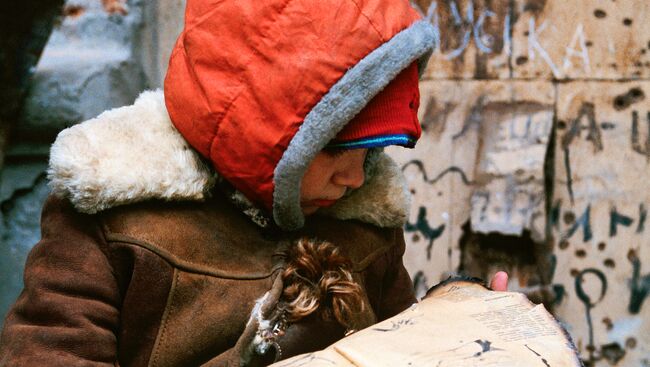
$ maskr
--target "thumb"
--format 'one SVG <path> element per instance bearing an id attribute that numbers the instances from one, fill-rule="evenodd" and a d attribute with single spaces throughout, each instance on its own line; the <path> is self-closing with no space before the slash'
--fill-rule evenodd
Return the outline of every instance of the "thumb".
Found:
<path id="1" fill-rule="evenodd" d="M 490 288 L 491 288 L 495 291 L 507 291 L 508 281 L 508 275 L 507 273 L 503 271 L 498 271 L 494 276 L 490 284 Z"/>

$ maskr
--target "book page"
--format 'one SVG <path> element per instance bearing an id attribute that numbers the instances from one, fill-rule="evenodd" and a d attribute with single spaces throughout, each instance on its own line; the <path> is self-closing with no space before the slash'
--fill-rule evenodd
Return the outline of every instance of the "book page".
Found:
<path id="1" fill-rule="evenodd" d="M 313 366 L 451 366 L 525 366 L 556 367 L 581 365 L 571 342 L 562 329 L 543 306 L 530 303 L 523 294 L 511 292 L 493 292 L 478 284 L 462 281 L 450 283 L 432 290 L 426 298 L 405 311 L 389 319 L 344 338 L 323 351 L 309 354 L 310 358 L 323 358 L 322 362 L 305 364 L 305 354 L 274 365 L 289 367 L 306 365 Z"/>

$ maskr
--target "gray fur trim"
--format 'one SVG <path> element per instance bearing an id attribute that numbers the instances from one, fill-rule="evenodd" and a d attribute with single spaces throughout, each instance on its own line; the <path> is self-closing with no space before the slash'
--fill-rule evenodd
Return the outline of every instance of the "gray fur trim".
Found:
<path id="1" fill-rule="evenodd" d="M 273 216 L 276 223 L 285 230 L 294 230 L 304 226 L 304 218 L 300 205 L 300 184 L 307 167 L 314 158 L 337 133 L 378 93 L 400 72 L 414 61 L 423 57 L 428 58 L 435 41 L 435 29 L 428 21 L 422 20 L 413 24 L 373 51 L 348 71 L 307 115 L 299 130 L 293 138 L 274 171 Z"/>
<path id="2" fill-rule="evenodd" d="M 378 168 L 378 164 L 382 155 L 384 151 L 384 147 L 378 147 L 374 148 L 371 148 L 368 150 L 364 164 L 364 168 L 365 180 L 366 182 L 372 178 L 375 174 Z"/>

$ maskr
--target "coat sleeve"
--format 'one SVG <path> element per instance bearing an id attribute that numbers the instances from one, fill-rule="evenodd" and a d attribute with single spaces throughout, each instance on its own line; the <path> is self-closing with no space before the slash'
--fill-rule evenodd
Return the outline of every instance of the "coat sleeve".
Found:
<path id="1" fill-rule="evenodd" d="M 387 268 L 383 280 L 381 302 L 380 308 L 377 312 L 378 321 L 384 320 L 393 316 L 406 309 L 417 301 L 412 281 L 403 263 L 403 257 L 405 250 L 405 246 L 404 235 L 402 229 L 395 229 L 395 244 L 387 254 Z"/>
<path id="2" fill-rule="evenodd" d="M 8 314 L 0 340 L 0 366 L 111 366 L 115 365 L 117 347 L 116 334 L 119 323 L 120 292 L 109 262 L 100 247 L 104 243 L 103 236 L 93 216 L 78 214 L 66 200 L 50 198 L 45 203 L 41 220 L 42 239 L 31 251 L 27 260 L 24 276 L 24 289 Z"/>

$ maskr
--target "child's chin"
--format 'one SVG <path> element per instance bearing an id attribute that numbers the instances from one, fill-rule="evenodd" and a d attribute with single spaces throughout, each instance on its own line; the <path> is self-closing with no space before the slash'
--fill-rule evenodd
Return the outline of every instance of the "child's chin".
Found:
<path id="1" fill-rule="evenodd" d="M 306 207 L 302 207 L 302 211 L 305 216 L 310 215 L 315 213 L 319 208 L 318 206 L 304 206 Z"/>

